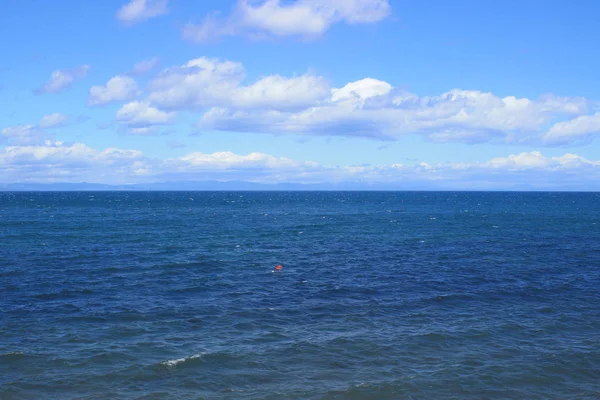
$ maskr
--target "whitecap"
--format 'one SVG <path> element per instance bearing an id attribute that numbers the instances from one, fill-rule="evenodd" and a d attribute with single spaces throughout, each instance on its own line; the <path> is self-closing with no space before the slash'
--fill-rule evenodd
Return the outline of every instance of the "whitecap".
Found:
<path id="1" fill-rule="evenodd" d="M 170 367 L 174 367 L 178 365 L 186 362 L 192 360 L 201 358 L 205 353 L 199 353 L 201 354 L 197 354 L 190 356 L 178 359 L 168 360 L 160 363 L 163 365 Z"/>

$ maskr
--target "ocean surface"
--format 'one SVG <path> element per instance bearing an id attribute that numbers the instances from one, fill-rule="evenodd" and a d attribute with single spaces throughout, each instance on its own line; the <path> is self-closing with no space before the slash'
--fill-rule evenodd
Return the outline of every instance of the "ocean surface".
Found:
<path id="1" fill-rule="evenodd" d="M 0 399 L 372 399 L 600 399 L 600 193 L 354 192 L 4 192 L 0 194 Z M 283 271 L 272 271 L 280 263 Z"/>

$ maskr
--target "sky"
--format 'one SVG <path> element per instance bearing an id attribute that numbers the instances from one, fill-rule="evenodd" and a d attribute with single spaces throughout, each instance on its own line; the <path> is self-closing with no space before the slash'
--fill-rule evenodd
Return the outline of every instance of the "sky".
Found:
<path id="1" fill-rule="evenodd" d="M 0 9 L 0 157 L 0 183 L 78 183 L 128 184 L 158 182 L 221 181 L 315 184 L 358 183 L 380 187 L 479 190 L 600 190 L 600 54 L 595 50 L 600 37 L 597 21 L 600 3 L 593 1 L 530 0 L 486 2 L 470 0 L 149 0 L 60 1 L 24 0 L 3 3 Z"/>

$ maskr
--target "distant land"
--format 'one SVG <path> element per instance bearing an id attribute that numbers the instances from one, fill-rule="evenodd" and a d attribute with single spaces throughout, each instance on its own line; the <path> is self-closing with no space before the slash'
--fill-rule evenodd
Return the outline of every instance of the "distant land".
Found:
<path id="1" fill-rule="evenodd" d="M 5 191 L 311 191 L 320 190 L 325 191 L 348 190 L 428 190 L 436 190 L 427 185 L 413 184 L 409 186 L 403 185 L 389 185 L 360 183 L 323 183 L 313 184 L 291 183 L 277 183 L 271 184 L 237 181 L 228 181 L 224 182 L 218 181 L 179 181 L 177 182 L 168 182 L 123 184 L 115 185 L 83 182 L 79 183 L 16 183 L 0 184 L 0 190 Z"/>
<path id="2" fill-rule="evenodd" d="M 458 185 L 454 182 L 438 183 L 434 186 L 431 182 L 387 183 L 375 183 L 353 182 L 307 184 L 297 183 L 277 183 L 271 184 L 237 181 L 228 181 L 224 182 L 216 181 L 176 181 L 172 182 L 143 183 L 129 184 L 106 184 L 82 182 L 78 183 L 0 183 L 0 191 L 572 191 L 579 192 L 584 191 L 595 192 L 599 188 L 589 188 L 585 190 L 573 187 L 555 188 L 546 188 L 525 184 L 515 184 L 501 188 L 490 188 L 477 185 Z"/>

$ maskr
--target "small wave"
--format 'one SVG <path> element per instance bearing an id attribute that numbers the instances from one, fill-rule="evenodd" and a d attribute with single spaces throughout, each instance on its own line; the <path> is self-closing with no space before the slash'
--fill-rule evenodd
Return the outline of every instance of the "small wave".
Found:
<path id="1" fill-rule="evenodd" d="M 197 354 L 190 356 L 186 357 L 177 359 L 169 360 L 159 363 L 168 367 L 174 367 L 180 364 L 188 362 L 194 360 L 202 358 L 206 353 L 199 353 L 201 354 Z"/>
<path id="2" fill-rule="evenodd" d="M 4 363 L 6 363 L 23 359 L 27 357 L 23 352 L 10 352 L 6 353 L 0 354 L 0 360 Z"/>
<path id="3" fill-rule="evenodd" d="M 25 354 L 22 352 L 9 352 L 7 353 L 0 354 L 0 357 L 11 356 L 21 356 Z"/>

